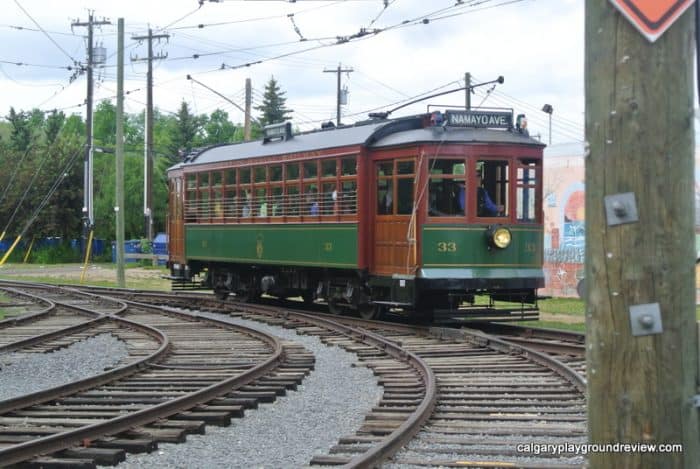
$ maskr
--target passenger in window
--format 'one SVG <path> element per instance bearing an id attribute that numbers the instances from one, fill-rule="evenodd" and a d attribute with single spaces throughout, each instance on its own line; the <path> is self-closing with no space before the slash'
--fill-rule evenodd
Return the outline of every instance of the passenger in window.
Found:
<path id="1" fill-rule="evenodd" d="M 259 211 L 259 216 L 262 217 L 267 217 L 268 213 L 267 215 L 268 210 L 267 207 L 267 203 L 265 200 L 261 205 Z"/>
<path id="2" fill-rule="evenodd" d="M 494 216 L 498 216 L 502 214 L 504 210 L 503 205 L 498 205 L 493 202 L 487 191 L 483 186 L 484 182 L 483 172 L 478 172 L 477 175 L 479 182 L 477 189 L 477 216 L 483 217 Z"/>
<path id="3" fill-rule="evenodd" d="M 466 195 L 465 190 L 465 183 L 462 181 L 458 181 L 456 191 L 456 198 L 457 204 L 459 208 L 459 213 L 463 215 L 465 208 L 465 199 Z"/>
<path id="4" fill-rule="evenodd" d="M 310 205 L 309 206 L 309 211 L 310 215 L 318 215 L 319 213 L 319 205 L 317 196 L 317 192 L 315 188 L 312 188 L 309 194 L 308 201 Z"/>
<path id="5" fill-rule="evenodd" d="M 393 199 L 391 191 L 387 191 L 384 196 L 382 200 L 379 208 L 381 214 L 393 214 Z"/>
<path id="6" fill-rule="evenodd" d="M 252 197 L 250 192 L 247 189 L 245 192 L 245 203 L 242 209 L 242 217 L 249 217 L 251 214 L 251 201 Z"/>

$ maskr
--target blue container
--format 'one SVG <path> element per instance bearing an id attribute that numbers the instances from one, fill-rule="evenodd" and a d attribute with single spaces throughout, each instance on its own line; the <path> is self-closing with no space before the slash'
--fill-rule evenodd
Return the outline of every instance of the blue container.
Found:
<path id="1" fill-rule="evenodd" d="M 92 255 L 95 256 L 99 256 L 103 254 L 105 249 L 105 240 L 103 239 L 98 239 L 94 238 L 92 244 Z"/>
<path id="2" fill-rule="evenodd" d="M 153 254 L 168 254 L 168 237 L 166 233 L 158 233 L 153 242 Z"/>
<path id="3" fill-rule="evenodd" d="M 140 240 L 136 239 L 134 240 L 129 240 L 125 241 L 124 246 L 125 253 L 141 253 L 141 244 Z"/>

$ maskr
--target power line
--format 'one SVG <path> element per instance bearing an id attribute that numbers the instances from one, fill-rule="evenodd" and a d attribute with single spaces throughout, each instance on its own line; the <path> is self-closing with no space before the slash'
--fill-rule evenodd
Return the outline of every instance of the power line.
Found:
<path id="1" fill-rule="evenodd" d="M 51 36 L 47 31 L 43 29 L 39 23 L 22 7 L 18 0 L 13 0 L 18 7 L 41 31 L 55 46 L 75 64 L 77 65 L 78 61 L 74 58 L 59 45 Z"/>

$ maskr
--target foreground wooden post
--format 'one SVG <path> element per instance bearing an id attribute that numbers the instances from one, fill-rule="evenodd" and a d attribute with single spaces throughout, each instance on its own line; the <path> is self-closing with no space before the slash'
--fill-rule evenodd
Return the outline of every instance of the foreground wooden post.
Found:
<path id="1" fill-rule="evenodd" d="M 609 452 L 589 454 L 590 468 L 699 468 L 698 411 L 693 402 L 698 382 L 698 353 L 695 311 L 694 170 L 693 56 L 694 10 L 687 11 L 653 44 L 643 37 L 607 0 L 586 1 L 586 136 L 589 147 L 586 164 L 586 233 L 588 419 L 589 443 L 683 444 L 683 452 Z M 607 209 L 604 197 L 625 194 L 608 202 Z"/>

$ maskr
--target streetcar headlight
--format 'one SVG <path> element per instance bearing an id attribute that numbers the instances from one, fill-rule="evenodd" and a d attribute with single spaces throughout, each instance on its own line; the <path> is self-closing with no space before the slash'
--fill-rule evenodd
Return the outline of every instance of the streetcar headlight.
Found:
<path id="1" fill-rule="evenodd" d="M 490 244 L 495 247 L 502 249 L 504 249 L 510 245 L 512 237 L 510 230 L 508 228 L 501 226 L 495 226 L 488 229 L 487 236 Z"/>

